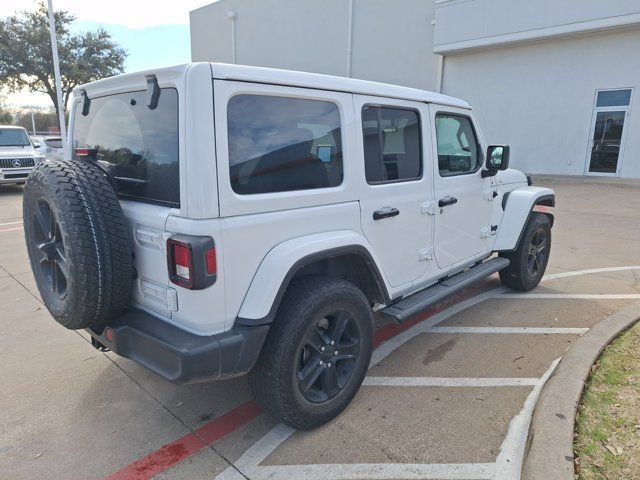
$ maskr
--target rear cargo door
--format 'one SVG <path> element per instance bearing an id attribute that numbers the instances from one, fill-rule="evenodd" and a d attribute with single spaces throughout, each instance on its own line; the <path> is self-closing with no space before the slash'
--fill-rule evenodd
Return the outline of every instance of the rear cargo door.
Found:
<path id="1" fill-rule="evenodd" d="M 74 158 L 98 162 L 107 172 L 120 199 L 129 230 L 136 273 L 135 285 L 131 300 L 140 307 L 169 318 L 177 306 L 176 291 L 169 284 L 166 255 L 166 241 L 169 236 L 165 229 L 168 216 L 180 208 L 178 124 L 178 94 L 176 88 L 161 88 L 156 107 L 150 109 L 146 90 L 134 91 L 92 98 L 88 107 L 79 102 L 74 106 L 72 144 Z"/>

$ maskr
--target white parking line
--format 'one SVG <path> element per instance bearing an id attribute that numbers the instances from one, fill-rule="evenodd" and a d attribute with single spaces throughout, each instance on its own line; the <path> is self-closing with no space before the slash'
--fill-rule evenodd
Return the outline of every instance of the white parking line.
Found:
<path id="1" fill-rule="evenodd" d="M 551 294 L 539 293 L 530 293 L 516 294 L 506 293 L 497 295 L 493 298 L 526 299 L 636 299 L 640 298 L 640 294 L 569 294 L 555 293 Z"/>
<path id="2" fill-rule="evenodd" d="M 367 376 L 362 384 L 366 386 L 412 387 L 496 387 L 519 386 L 534 386 L 538 384 L 539 378 L 461 378 L 453 377 L 449 378 L 443 377 L 389 377 Z"/>
<path id="3" fill-rule="evenodd" d="M 623 271 L 632 270 L 640 270 L 640 266 L 623 266 L 619 267 L 609 267 L 597 268 L 582 270 L 564 272 L 553 274 L 547 275 L 543 277 L 542 281 L 545 281 L 568 277 L 609 272 Z"/>
<path id="4" fill-rule="evenodd" d="M 589 331 L 589 328 L 572 328 L 550 327 L 432 327 L 425 330 L 425 333 L 434 333 L 465 334 L 477 333 L 482 334 L 573 334 L 582 335 Z"/>
<path id="5" fill-rule="evenodd" d="M 528 396 L 522 409 L 511 421 L 508 432 L 501 446 L 499 455 L 496 460 L 496 467 L 495 480 L 514 480 L 520 478 L 523 458 L 525 450 L 529 427 L 534 408 L 543 386 L 551 375 L 562 358 L 557 358 L 551 365 Z"/>
<path id="6" fill-rule="evenodd" d="M 24 222 L 22 221 L 16 221 L 14 222 L 0 223 L 0 226 L 14 225 L 18 224 L 22 224 Z"/>

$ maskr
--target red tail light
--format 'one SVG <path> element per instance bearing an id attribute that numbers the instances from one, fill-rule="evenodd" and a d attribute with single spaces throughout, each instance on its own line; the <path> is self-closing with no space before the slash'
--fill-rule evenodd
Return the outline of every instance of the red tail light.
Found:
<path id="1" fill-rule="evenodd" d="M 207 236 L 192 236 L 176 234 L 167 241 L 167 256 L 169 275 L 171 282 L 182 287 L 195 290 L 206 288 L 215 283 L 217 274 L 217 262 L 216 251 L 213 239 Z"/>
<path id="2" fill-rule="evenodd" d="M 74 151 L 76 157 L 95 157 L 97 151 L 96 149 L 86 148 L 76 148 Z"/>
<path id="3" fill-rule="evenodd" d="M 206 271 L 208 275 L 215 275 L 217 272 L 217 267 L 216 252 L 215 247 L 207 250 L 205 254 L 206 262 Z"/>
<path id="4" fill-rule="evenodd" d="M 193 262 L 191 252 L 191 245 L 170 239 L 167 242 L 170 279 L 174 283 L 187 288 L 193 288 Z"/>

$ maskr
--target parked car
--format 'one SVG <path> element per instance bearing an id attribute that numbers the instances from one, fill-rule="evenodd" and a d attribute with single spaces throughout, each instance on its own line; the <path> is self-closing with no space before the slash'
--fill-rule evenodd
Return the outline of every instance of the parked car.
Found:
<path id="1" fill-rule="evenodd" d="M 30 140 L 26 130 L 24 128 L 15 126 L 0 126 L 0 185 L 5 184 L 24 184 L 33 167 L 43 159 L 43 156 L 38 154 Z"/>
<path id="2" fill-rule="evenodd" d="M 87 329 L 96 347 L 130 358 L 172 382 L 183 383 L 230 377 L 247 373 L 259 404 L 281 421 L 297 428 L 313 428 L 334 418 L 350 403 L 365 377 L 372 353 L 373 311 L 400 323 L 470 284 L 497 272 L 505 285 L 521 291 L 535 288 L 545 272 L 551 244 L 552 214 L 535 210 L 538 205 L 555 206 L 554 191 L 534 186 L 523 173 L 509 168 L 509 146 L 486 144 L 471 107 L 462 100 L 430 92 L 346 78 L 246 66 L 198 63 L 108 78 L 74 89 L 69 129 L 74 159 L 68 162 L 45 162 L 31 175 L 24 194 L 24 218 L 28 251 L 39 291 L 53 318 L 69 329 Z"/>
<path id="3" fill-rule="evenodd" d="M 32 143 L 39 153 L 45 156 L 49 160 L 63 160 L 63 155 L 62 138 L 59 136 L 31 136 Z"/>

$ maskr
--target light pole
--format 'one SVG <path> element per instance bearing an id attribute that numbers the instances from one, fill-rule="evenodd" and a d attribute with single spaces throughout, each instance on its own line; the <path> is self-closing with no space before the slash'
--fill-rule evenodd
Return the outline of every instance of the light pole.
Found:
<path id="1" fill-rule="evenodd" d="M 60 130 L 62 139 L 63 155 L 65 159 L 69 159 L 68 152 L 68 146 L 66 132 L 65 116 L 62 91 L 57 44 L 55 25 L 54 12 L 52 4 L 52 0 L 48 0 L 48 9 L 49 25 L 51 37 L 52 55 L 53 59 L 55 83 L 56 89 Z"/>

